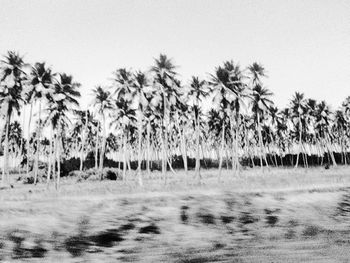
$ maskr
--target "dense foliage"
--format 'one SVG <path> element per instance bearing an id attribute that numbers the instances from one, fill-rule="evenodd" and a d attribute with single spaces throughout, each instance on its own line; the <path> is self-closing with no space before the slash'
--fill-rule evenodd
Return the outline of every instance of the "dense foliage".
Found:
<path id="1" fill-rule="evenodd" d="M 118 162 L 125 178 L 131 162 L 137 162 L 138 183 L 142 184 L 141 172 L 144 168 L 150 173 L 152 163 L 160 161 L 165 181 L 167 169 L 172 169 L 172 162 L 181 155 L 184 168 L 187 174 L 189 158 L 195 158 L 195 167 L 196 175 L 200 179 L 201 160 L 217 161 L 220 171 L 224 163 L 238 173 L 242 165 L 276 166 L 289 164 L 297 166 L 301 163 L 308 167 L 311 155 L 318 160 L 312 164 L 322 164 L 326 162 L 336 166 L 339 155 L 343 164 L 348 162 L 349 133 L 350 129 L 350 96 L 339 109 L 333 113 L 325 101 L 318 102 L 312 99 L 305 98 L 304 94 L 296 92 L 287 108 L 277 109 L 272 99 L 273 94 L 264 86 L 265 70 L 261 64 L 254 63 L 245 68 L 232 61 L 227 61 L 215 68 L 206 80 L 194 76 L 188 83 L 181 83 L 172 60 L 162 54 L 155 60 L 149 70 L 144 72 L 120 68 L 113 73 L 110 85 L 105 87 L 98 86 L 93 90 L 94 102 L 86 109 L 79 108 L 80 86 L 71 76 L 64 73 L 56 73 L 44 63 L 26 64 L 18 53 L 8 52 L 1 61 L 0 70 L 1 145 L 0 150 L 4 157 L 3 182 L 9 179 L 9 161 L 12 157 L 12 166 L 25 165 L 28 174 L 32 168 L 36 183 L 38 174 L 39 161 L 48 163 L 47 182 L 53 176 L 58 186 L 62 159 L 79 158 L 80 170 L 84 169 L 84 162 L 88 155 L 94 159 L 95 170 L 99 172 L 102 179 L 104 161 L 107 157 Z M 22 127 L 26 123 L 29 127 Z"/>

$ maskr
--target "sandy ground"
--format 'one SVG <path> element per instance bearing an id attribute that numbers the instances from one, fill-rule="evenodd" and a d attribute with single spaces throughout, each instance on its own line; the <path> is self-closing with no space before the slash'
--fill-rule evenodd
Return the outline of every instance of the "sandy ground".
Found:
<path id="1" fill-rule="evenodd" d="M 200 186 L 196 180 L 187 180 L 182 172 L 175 176 L 170 173 L 167 184 L 158 179 L 145 178 L 143 188 L 137 187 L 131 178 L 128 182 L 114 181 L 76 183 L 72 178 L 64 180 L 58 193 L 51 187 L 48 191 L 44 185 L 27 185 L 15 184 L 13 189 L 0 190 L 0 261 L 7 262 L 219 262 L 349 262 L 350 256 L 350 168 L 339 167 L 328 170 L 317 168 L 307 170 L 301 169 L 273 169 L 262 172 L 258 169 L 242 171 L 239 175 L 225 170 L 219 183 L 216 170 L 203 171 L 203 179 Z"/>

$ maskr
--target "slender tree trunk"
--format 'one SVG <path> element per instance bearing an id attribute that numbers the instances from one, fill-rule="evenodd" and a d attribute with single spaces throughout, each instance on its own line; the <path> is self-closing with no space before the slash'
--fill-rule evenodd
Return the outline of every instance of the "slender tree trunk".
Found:
<path id="1" fill-rule="evenodd" d="M 60 181 L 61 162 L 61 139 L 60 135 L 61 129 L 59 129 L 59 133 L 57 137 L 57 179 L 56 190 L 58 190 L 59 189 Z"/>
<path id="2" fill-rule="evenodd" d="M 230 124 L 231 140 L 232 140 L 231 143 L 231 156 L 232 170 L 235 170 L 235 145 L 234 140 L 235 142 L 235 137 L 233 125 L 233 119 L 234 118 L 230 117 Z"/>
<path id="3" fill-rule="evenodd" d="M 4 153 L 5 149 L 4 145 L 1 144 L 2 140 L 3 134 L 6 133 L 6 120 L 4 126 L 0 131 L 0 151 L 2 148 Z M 5 162 L 3 159 L 2 172 L 2 183 L 4 183 L 5 170 L 5 167 L 4 162 Z"/>
<path id="4" fill-rule="evenodd" d="M 146 137 L 147 145 L 147 153 L 146 168 L 148 177 L 150 177 L 151 172 L 150 169 L 150 138 L 151 126 L 149 121 L 148 120 L 147 127 L 147 139 Z"/>
<path id="5" fill-rule="evenodd" d="M 103 135 L 101 148 L 100 159 L 100 180 L 102 180 L 103 174 L 103 166 L 105 150 L 106 140 L 106 133 L 105 120 L 105 116 L 103 113 L 102 116 L 103 124 L 102 122 L 103 128 L 102 126 L 103 131 Z"/>
<path id="6" fill-rule="evenodd" d="M 221 174 L 223 158 L 224 153 L 225 137 L 225 123 L 223 122 L 222 126 L 222 130 L 221 145 L 220 152 L 219 169 L 219 180 L 221 180 Z"/>
<path id="7" fill-rule="evenodd" d="M 166 96 L 163 90 L 163 104 L 164 102 L 163 117 L 164 134 L 163 145 L 163 151 L 162 170 L 162 174 L 164 181 L 165 185 L 167 181 L 166 175 L 167 169 L 167 158 L 168 142 L 167 125 L 166 127 L 167 122 L 166 121 L 168 116 L 166 114 Z"/>
<path id="8" fill-rule="evenodd" d="M 30 132 L 32 116 L 33 102 L 31 102 L 30 107 L 30 112 L 28 126 L 28 130 L 27 147 L 27 155 L 26 172 L 28 178 L 29 175 L 29 171 L 30 155 L 31 155 L 30 148 Z"/>
<path id="9" fill-rule="evenodd" d="M 123 180 L 126 180 L 126 172 L 127 166 L 126 162 L 127 148 L 127 138 L 125 134 L 123 134 Z"/>
<path id="10" fill-rule="evenodd" d="M 82 135 L 82 142 L 80 156 L 80 166 L 79 170 L 82 171 L 83 167 L 85 152 L 85 143 L 88 132 L 87 130 L 88 126 L 88 110 L 86 110 L 85 122 L 84 129 Z"/>
<path id="11" fill-rule="evenodd" d="M 53 162 L 52 167 L 52 174 L 55 187 L 56 190 L 57 188 L 57 177 L 56 170 L 57 154 L 57 138 L 58 134 L 56 134 L 55 136 L 54 134 L 53 149 L 53 154 L 52 158 Z"/>
<path id="12" fill-rule="evenodd" d="M 5 138 L 4 157 L 4 166 L 2 180 L 3 184 L 8 183 L 9 183 L 9 133 L 10 119 L 10 115 L 7 115 L 6 118 Z"/>
<path id="13" fill-rule="evenodd" d="M 196 124 L 195 122 L 196 130 L 196 162 L 195 169 L 196 177 L 198 178 L 199 182 L 201 182 L 200 167 L 200 134 L 199 123 L 199 119 L 197 115 L 196 120 Z"/>
<path id="14" fill-rule="evenodd" d="M 337 164 L 334 156 L 333 149 L 331 149 L 331 141 L 329 136 L 327 132 L 326 136 L 325 134 L 327 146 L 332 162 L 334 166 L 337 166 Z"/>
<path id="15" fill-rule="evenodd" d="M 299 130 L 300 128 L 299 137 L 299 150 L 297 154 L 297 158 L 295 166 L 296 169 L 298 167 L 299 159 L 300 152 L 302 151 L 301 146 L 302 148 L 301 143 L 302 145 L 301 139 L 302 141 L 302 124 L 300 116 L 299 117 Z"/>
<path id="16" fill-rule="evenodd" d="M 235 142 L 236 164 L 236 173 L 239 174 L 240 165 L 239 160 L 239 146 L 238 142 L 239 138 L 240 122 L 239 112 L 237 112 L 236 117 L 236 125 L 235 138 Z"/>
<path id="17" fill-rule="evenodd" d="M 50 142 L 49 149 L 49 162 L 48 166 L 47 183 L 47 188 L 49 185 L 51 175 L 52 163 L 52 142 L 53 138 L 52 133 L 52 129 L 50 129 L 50 140 L 49 144 Z"/>
<path id="18" fill-rule="evenodd" d="M 98 122 L 98 125 L 96 135 L 96 139 L 95 154 L 95 169 L 97 172 L 98 166 L 98 157 L 99 141 L 99 134 L 100 126 L 100 122 Z"/>
<path id="19" fill-rule="evenodd" d="M 37 183 L 38 172 L 39 166 L 39 156 L 40 152 L 41 136 L 41 101 L 39 101 L 39 120 L 36 144 L 37 144 L 36 158 L 35 163 L 34 183 L 35 186 Z"/>
<path id="20" fill-rule="evenodd" d="M 141 110 L 139 107 L 138 120 L 138 168 L 137 166 L 138 182 L 139 186 L 143 186 L 143 183 L 141 171 L 142 147 L 142 119 Z"/>
<path id="21" fill-rule="evenodd" d="M 177 126 L 177 130 L 178 129 L 180 134 L 180 138 L 181 152 L 183 160 L 185 173 L 186 178 L 187 180 L 188 175 L 188 171 L 187 156 L 186 141 L 184 133 L 184 127 L 181 128 L 177 117 L 175 121 L 175 122 Z"/>
<path id="22" fill-rule="evenodd" d="M 263 169 L 263 165 L 262 156 L 264 154 L 263 147 L 262 137 L 260 121 L 260 115 L 258 111 L 257 113 L 258 129 L 259 146 L 260 150 L 260 163 L 261 169 Z M 267 162 L 266 163 L 267 165 Z"/>

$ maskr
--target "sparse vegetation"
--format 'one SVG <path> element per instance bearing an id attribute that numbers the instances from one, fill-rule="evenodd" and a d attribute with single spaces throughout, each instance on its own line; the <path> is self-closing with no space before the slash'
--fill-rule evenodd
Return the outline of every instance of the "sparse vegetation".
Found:
<path id="1" fill-rule="evenodd" d="M 347 216 L 336 216 L 348 190 L 343 184 L 350 184 L 348 169 L 338 167 L 336 171 L 315 169 L 313 173 L 304 174 L 303 170 L 281 170 L 260 177 L 249 171 L 243 171 L 241 177 L 231 178 L 230 171 L 222 170 L 221 184 L 207 171 L 202 171 L 202 184 L 198 185 L 196 179 L 189 181 L 190 186 L 184 191 L 183 179 L 169 178 L 166 189 L 160 185 L 158 180 L 144 178 L 143 192 L 136 188 L 131 178 L 127 181 L 83 181 L 77 184 L 75 176 L 68 177 L 61 181 L 60 193 L 45 190 L 45 185 L 16 184 L 14 188 L 0 191 L 0 240 L 2 244 L 0 250 L 2 261 L 17 260 L 36 261 L 35 257 L 48 262 L 60 257 L 64 262 L 87 261 L 111 261 L 117 258 L 121 261 L 162 261 L 165 257 L 167 262 L 199 259 L 210 262 L 215 258 L 231 261 L 243 261 L 248 252 L 251 260 L 264 262 L 308 259 L 321 245 L 325 247 L 324 253 L 339 261 L 347 259 L 349 255 L 349 242 L 340 242 L 340 238 L 347 232 Z M 295 253 L 286 253 L 285 247 L 291 243 L 296 244 L 291 247 Z M 317 187 L 318 191 L 308 191 Z M 266 187 L 261 189 L 262 181 Z M 281 198 L 276 199 L 277 192 Z M 196 171 L 188 171 L 190 175 Z"/>

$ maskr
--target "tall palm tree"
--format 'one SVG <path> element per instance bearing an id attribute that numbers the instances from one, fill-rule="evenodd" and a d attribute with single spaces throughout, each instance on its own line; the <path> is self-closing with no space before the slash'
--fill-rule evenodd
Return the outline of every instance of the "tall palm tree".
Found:
<path id="1" fill-rule="evenodd" d="M 258 133 L 258 138 L 260 150 L 260 165 L 262 169 L 263 167 L 262 157 L 264 157 L 266 166 L 268 166 L 268 163 L 266 157 L 266 152 L 263 144 L 262 131 L 262 125 L 261 123 L 263 119 L 264 114 L 268 112 L 270 108 L 273 104 L 273 101 L 269 98 L 274 94 L 268 90 L 269 89 L 263 87 L 259 84 L 255 84 L 255 85 L 252 90 L 251 101 L 251 106 L 255 121 L 256 121 L 256 125 Z"/>
<path id="2" fill-rule="evenodd" d="M 297 133 L 299 136 L 299 141 L 298 139 L 299 146 L 299 150 L 297 154 L 297 158 L 295 166 L 296 169 L 298 166 L 299 160 L 299 156 L 302 151 L 302 146 L 303 130 L 305 129 L 305 125 L 303 125 L 303 119 L 304 121 L 305 123 L 305 119 L 302 118 L 305 116 L 302 114 L 306 113 L 307 108 L 306 107 L 306 101 L 303 93 L 296 92 L 291 102 L 291 111 L 292 115 L 291 116 L 297 129 Z"/>
<path id="3" fill-rule="evenodd" d="M 138 182 L 141 187 L 143 184 L 141 172 L 142 146 L 142 131 L 144 115 L 143 113 L 149 105 L 150 101 L 149 97 L 152 92 L 148 79 L 145 73 L 139 71 L 134 74 L 134 80 L 132 86 L 133 90 L 132 94 L 134 103 L 136 104 L 137 111 L 136 112 L 137 116 L 138 142 L 138 165 L 137 169 L 138 177 Z"/>
<path id="4" fill-rule="evenodd" d="M 120 128 L 122 132 L 123 142 L 122 141 L 123 147 L 123 178 L 125 181 L 126 177 L 127 158 L 128 152 L 127 148 L 132 128 L 136 120 L 135 114 L 135 110 L 131 106 L 131 100 L 126 100 L 123 98 L 118 99 L 113 101 L 114 106 L 112 111 L 110 113 L 111 121 L 110 125 L 116 128 Z"/>
<path id="5" fill-rule="evenodd" d="M 113 109 L 111 94 L 111 93 L 100 86 L 97 87 L 97 88 L 93 90 L 94 96 L 94 101 L 93 105 L 96 109 L 98 116 L 99 114 L 102 118 L 102 128 L 103 132 L 101 149 L 100 156 L 100 165 L 99 165 L 101 180 L 102 178 L 102 173 L 104 157 L 105 152 L 106 140 L 106 113 L 107 115 L 109 110 Z M 98 148 L 96 148 L 96 152 L 98 152 Z M 98 139 L 98 133 L 97 135 L 97 141 Z"/>
<path id="6" fill-rule="evenodd" d="M 337 166 L 333 152 L 332 145 L 332 141 L 330 136 L 331 118 L 331 114 L 329 106 L 327 105 L 325 101 L 321 101 L 321 102 L 317 104 L 316 113 L 316 124 L 315 128 L 320 136 L 325 141 L 325 145 L 328 152 L 331 158 L 332 162 L 334 166 Z"/>
<path id="7" fill-rule="evenodd" d="M 162 146 L 163 144 L 162 171 L 162 175 L 166 183 L 166 175 L 168 155 L 168 132 L 167 130 L 170 123 L 170 109 L 172 105 L 175 105 L 178 100 L 178 83 L 174 80 L 177 74 L 175 71 L 176 68 L 171 59 L 169 59 L 165 54 L 160 54 L 159 58 L 154 60 L 154 66 L 150 69 L 154 74 L 154 86 L 162 95 L 162 106 L 163 134 L 162 139 L 163 141 Z"/>
<path id="8" fill-rule="evenodd" d="M 214 141 L 220 141 L 220 147 L 219 145 L 217 146 L 218 150 L 219 166 L 219 176 L 218 178 L 220 181 L 221 177 L 221 172 L 223 160 L 223 156 L 224 148 L 226 143 L 227 131 L 226 127 L 228 126 L 229 118 L 226 111 L 222 108 L 221 108 L 217 110 L 215 109 L 211 109 L 208 114 L 208 124 L 209 128 L 214 134 Z"/>
<path id="9" fill-rule="evenodd" d="M 80 166 L 79 170 L 82 171 L 83 167 L 84 160 L 86 155 L 87 147 L 86 143 L 88 140 L 89 134 L 93 133 L 93 131 L 97 129 L 97 122 L 93 117 L 91 111 L 87 110 L 77 110 L 74 112 L 76 116 L 76 121 L 73 128 L 76 134 L 80 135 L 81 142 L 80 149 Z"/>
<path id="10" fill-rule="evenodd" d="M 47 101 L 54 92 L 54 84 L 53 82 L 55 73 L 54 75 L 50 67 L 46 67 L 45 63 L 35 63 L 30 72 L 27 78 L 27 84 L 29 87 L 29 91 L 27 92 L 27 96 L 26 100 L 30 105 L 30 112 L 28 126 L 28 139 L 29 137 L 31 124 L 33 104 L 38 101 L 39 107 L 39 112 L 37 132 L 37 147 L 35 159 L 34 184 L 37 184 L 38 168 L 40 148 L 40 144 L 42 128 L 41 116 L 43 103 Z M 28 160 L 27 161 L 27 175 L 29 171 Z M 27 145 L 29 151 L 29 139 Z"/>
<path id="11" fill-rule="evenodd" d="M 192 109 L 194 116 L 194 120 L 196 143 L 196 162 L 195 169 L 196 177 L 200 180 L 201 180 L 200 171 L 200 129 L 201 125 L 200 121 L 200 117 L 202 109 L 202 105 L 201 104 L 204 98 L 206 98 L 209 94 L 208 90 L 206 88 L 206 83 L 205 81 L 193 76 L 190 85 L 190 89 L 188 94 L 192 100 Z"/>
<path id="12" fill-rule="evenodd" d="M 64 131 L 71 122 L 70 118 L 69 113 L 73 111 L 79 104 L 77 99 L 81 96 L 79 90 L 80 84 L 74 81 L 73 82 L 73 77 L 64 73 L 60 73 L 58 77 L 54 84 L 54 91 L 48 102 L 48 106 L 46 110 L 47 114 L 46 123 L 50 123 L 52 131 L 54 131 L 55 135 L 54 144 L 54 158 L 53 167 L 56 167 L 55 163 L 57 162 L 57 174 L 55 184 L 56 189 L 58 189 L 60 181 L 61 165 L 61 159 L 62 143 L 63 135 Z M 49 172 L 47 181 L 49 182 L 50 178 L 50 174 Z"/>
<path id="13" fill-rule="evenodd" d="M 348 124 L 343 110 L 337 110 L 334 115 L 334 118 L 333 129 L 338 136 L 338 141 L 340 145 L 341 149 L 342 161 L 343 164 L 347 164 L 347 159 L 346 140 L 346 131 L 348 128 Z"/>
<path id="14" fill-rule="evenodd" d="M 0 70 L 0 99 L 1 111 L 4 116 L 6 120 L 5 125 L 5 137 L 4 162 L 3 175 L 2 182 L 5 183 L 5 181 L 9 182 L 9 166 L 8 168 L 9 160 L 9 132 L 11 121 L 11 117 L 15 112 L 19 114 L 21 103 L 23 100 L 22 94 L 24 77 L 25 77 L 25 72 L 22 70 L 25 65 L 23 59 L 18 53 L 10 51 L 4 57 L 1 61 Z"/>
<path id="15" fill-rule="evenodd" d="M 242 80 L 243 76 L 239 66 L 232 61 L 226 61 L 223 65 L 216 68 L 214 74 L 212 74 L 210 78 L 209 85 L 213 88 L 214 92 L 213 97 L 214 107 L 219 108 L 226 112 L 230 119 L 230 126 L 232 145 L 232 158 L 233 162 L 236 161 L 237 165 L 233 165 L 233 170 L 235 166 L 238 171 L 238 131 L 239 127 L 238 123 L 240 107 L 243 101 L 243 96 L 242 95 L 244 88 Z M 236 137 L 234 134 L 234 119 L 233 114 L 236 110 Z M 225 122 L 223 122 L 222 133 L 225 134 Z M 220 162 L 219 167 L 219 173 L 221 173 L 221 169 Z M 221 149 L 220 154 L 223 154 L 223 149 Z M 226 138 L 223 135 L 222 138 Z M 235 154 L 236 158 L 233 158 Z M 222 146 L 225 144 L 223 142 Z"/>

